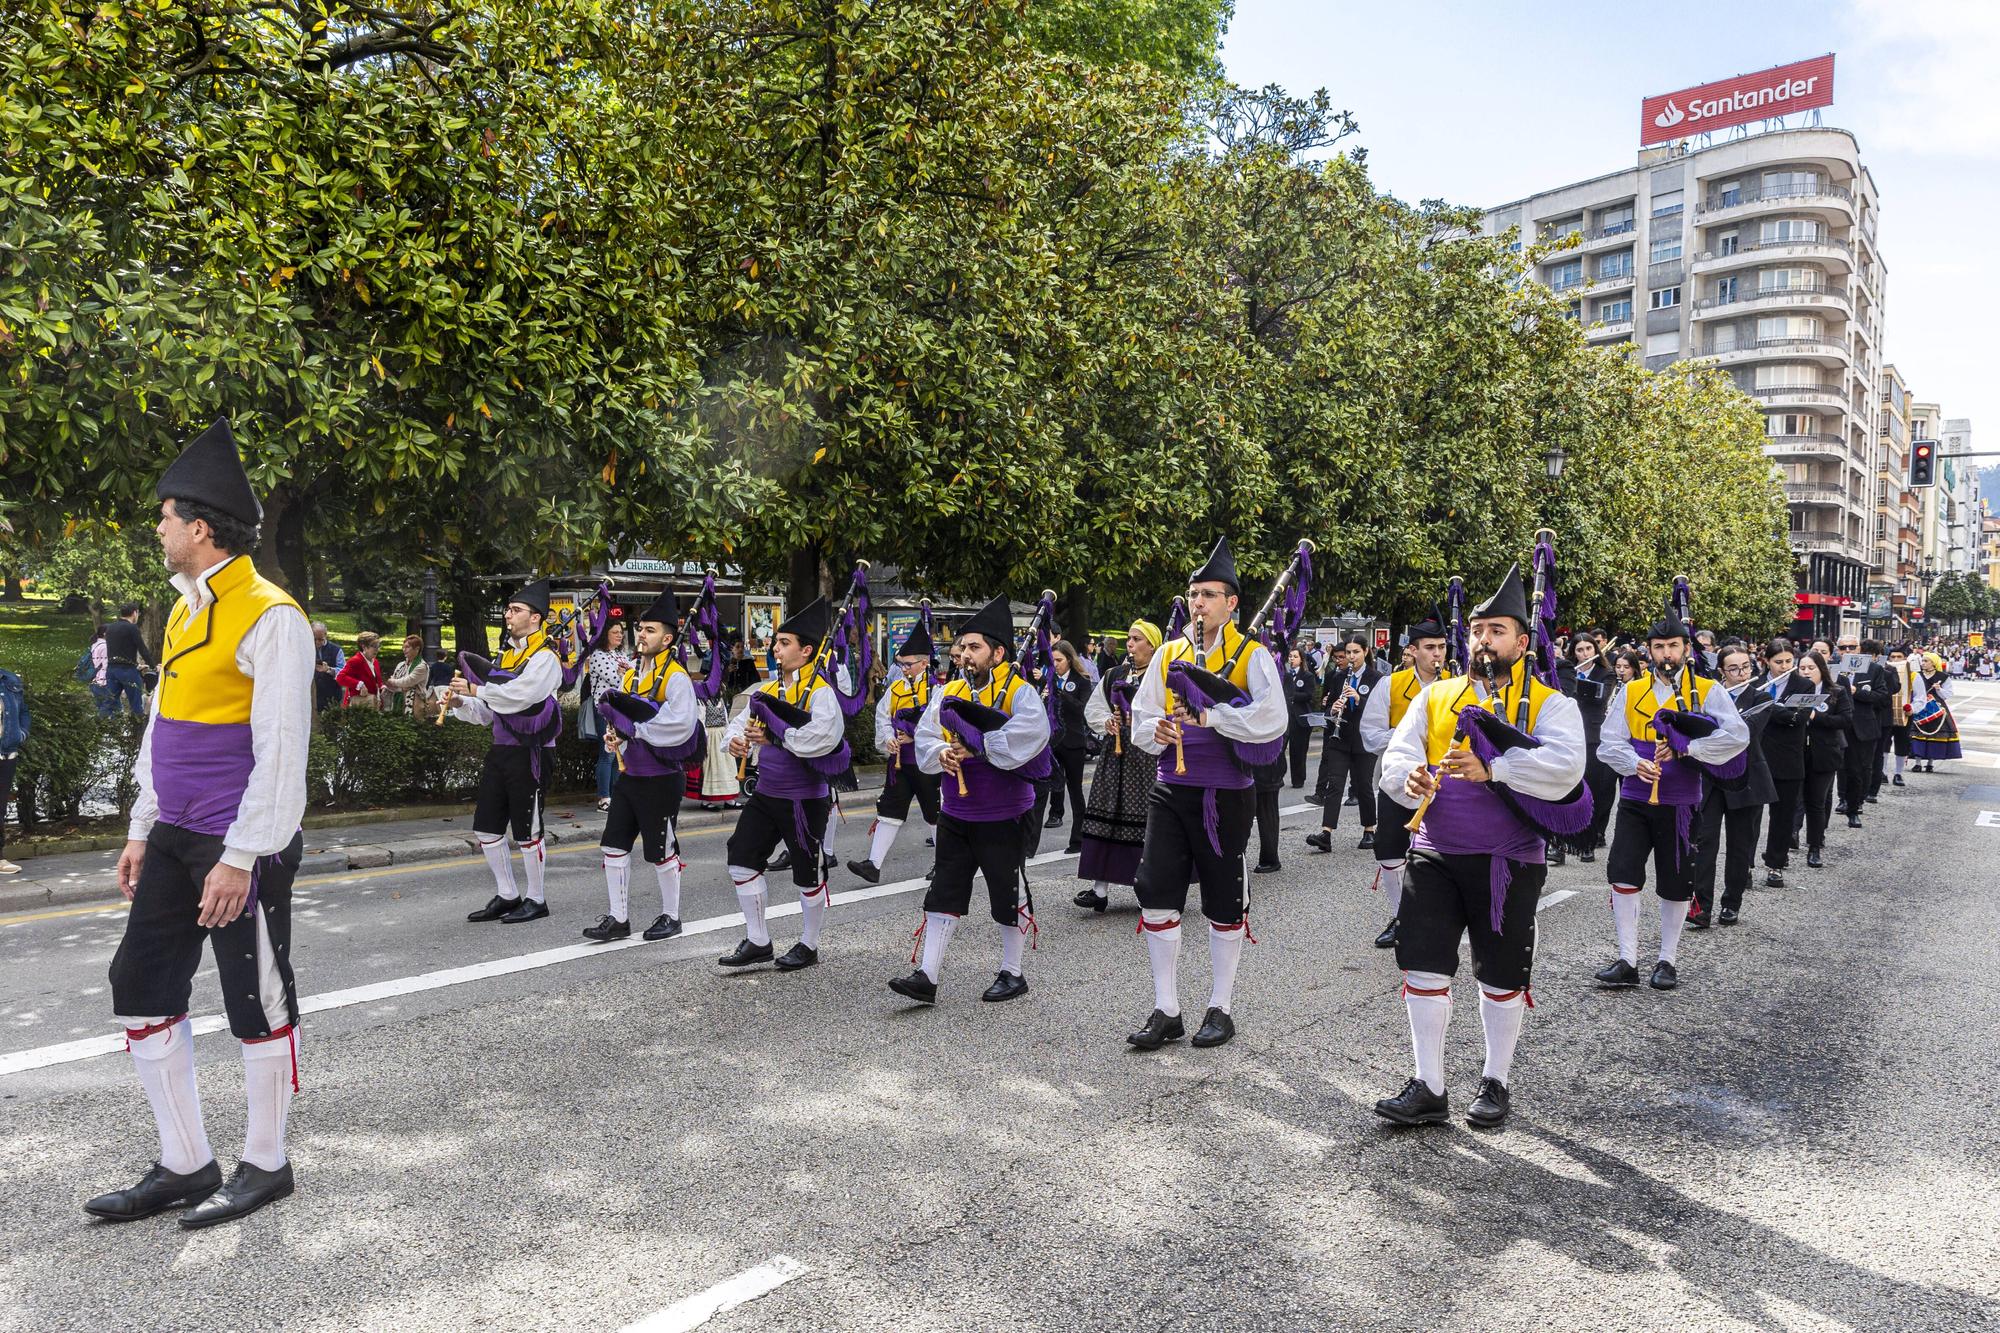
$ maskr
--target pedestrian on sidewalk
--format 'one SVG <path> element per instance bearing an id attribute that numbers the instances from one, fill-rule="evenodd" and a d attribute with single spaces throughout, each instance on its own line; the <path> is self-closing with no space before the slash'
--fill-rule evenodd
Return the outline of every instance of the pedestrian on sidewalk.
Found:
<path id="1" fill-rule="evenodd" d="M 345 661 L 335 678 L 342 691 L 342 707 L 379 708 L 384 686 L 384 674 L 378 659 L 380 635 L 370 630 L 357 635 L 357 652 Z"/>
<path id="2" fill-rule="evenodd" d="M 590 717 L 579 722 L 582 739 L 602 741 L 604 735 L 602 716 L 602 699 L 607 692 L 620 688 L 626 673 L 634 664 L 635 658 L 626 651 L 625 627 L 621 620 L 615 619 L 607 624 L 602 647 L 592 652 L 586 659 L 585 668 Z M 617 771 L 615 754 L 601 748 L 596 767 L 597 808 L 601 811 L 609 811 L 613 784 Z"/>
<path id="3" fill-rule="evenodd" d="M 340 701 L 342 691 L 337 676 L 345 664 L 345 654 L 330 637 L 327 627 L 323 622 L 314 621 L 311 625 L 315 652 L 314 707 L 316 712 L 330 708 Z"/>
<path id="4" fill-rule="evenodd" d="M 423 660 L 423 638 L 412 633 L 403 640 L 403 658 L 396 666 L 385 686 L 389 696 L 390 711 L 413 715 L 421 721 L 431 720 L 435 712 L 427 693 L 430 674 L 429 664 Z"/>
<path id="5" fill-rule="evenodd" d="M 7 807 L 12 796 L 20 749 L 28 737 L 30 722 L 23 683 L 15 673 L 0 668 L 0 853 L 4 853 Z M 20 867 L 0 856 L 0 876 L 20 874 Z"/>
<path id="6" fill-rule="evenodd" d="M 141 662 L 150 667 L 157 665 L 136 624 L 141 609 L 137 603 L 126 603 L 120 607 L 117 616 L 105 625 L 106 673 L 103 681 L 111 702 L 105 716 L 116 714 L 121 699 L 127 706 L 132 716 L 144 718 L 147 713 L 144 678 L 140 669 Z"/>
<path id="7" fill-rule="evenodd" d="M 155 487 L 162 509 L 157 531 L 179 598 L 167 625 L 163 657 L 172 662 L 143 735 L 133 774 L 137 792 L 116 879 L 131 906 L 110 972 L 112 1004 L 159 1130 L 158 1159 L 134 1185 L 91 1198 L 84 1210 L 107 1221 L 130 1222 L 174 1208 L 189 1208 L 179 1225 L 190 1230 L 241 1217 L 294 1191 L 284 1132 L 298 1077 L 298 1004 L 290 951 L 292 882 L 301 858 L 315 655 L 306 617 L 290 596 L 258 574 L 249 554 L 257 544 L 263 509 L 243 469 L 227 420 L 217 420 L 170 465 Z M 188 1010 L 205 937 L 212 947 L 229 1028 L 241 1043 L 247 1110 L 244 1148 L 234 1175 L 225 1183 L 204 1129 Z"/>

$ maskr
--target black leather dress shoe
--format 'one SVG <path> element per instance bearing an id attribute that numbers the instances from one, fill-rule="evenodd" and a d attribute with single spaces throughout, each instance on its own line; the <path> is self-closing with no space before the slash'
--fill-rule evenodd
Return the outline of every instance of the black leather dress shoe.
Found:
<path id="1" fill-rule="evenodd" d="M 1253 868 L 1253 873 L 1260 874 L 1276 873 L 1282 870 L 1281 862 L 1274 861 L 1259 861 Z"/>
<path id="2" fill-rule="evenodd" d="M 1678 984 L 1677 969 L 1673 963 L 1663 959 L 1657 961 L 1650 975 L 1648 984 L 1655 990 L 1670 990 L 1676 988 Z"/>
<path id="3" fill-rule="evenodd" d="M 1561 845 L 1551 843 L 1548 848 L 1546 854 L 1546 863 L 1550 866 L 1560 867 L 1566 865 L 1566 851 Z"/>
<path id="4" fill-rule="evenodd" d="M 1732 926 L 1738 923 L 1739 917 L 1738 909 L 1731 907 L 1724 907 L 1719 910 L 1717 917 L 1718 924 L 1722 926 Z"/>
<path id="5" fill-rule="evenodd" d="M 595 941 L 603 942 L 628 938 L 632 932 L 629 922 L 621 921 L 606 913 L 595 926 L 583 928 L 582 935 L 586 938 Z"/>
<path id="6" fill-rule="evenodd" d="M 1590 864 L 1594 864 L 1597 860 L 1595 849 L 1584 849 L 1578 853 L 1578 859 L 1580 863 Z"/>
<path id="7" fill-rule="evenodd" d="M 1369 849 L 1375 846 L 1375 834 L 1373 829 L 1364 829 L 1357 845 L 1357 849 Z"/>
<path id="8" fill-rule="evenodd" d="M 906 977 L 893 978 L 888 984 L 891 990 L 907 998 L 922 1004 L 935 1004 L 937 996 L 937 985 L 919 968 Z"/>
<path id="9" fill-rule="evenodd" d="M 1801 850 L 1801 840 L 1796 834 L 1790 838 L 1789 845 L 1789 850 L 1795 852 Z"/>
<path id="10" fill-rule="evenodd" d="M 1178 1015 L 1169 1018 L 1160 1009 L 1154 1009 L 1141 1029 L 1128 1035 L 1127 1043 L 1144 1050 L 1156 1050 L 1168 1042 L 1181 1039 L 1185 1034 L 1182 1018 Z"/>
<path id="11" fill-rule="evenodd" d="M 980 998 L 985 1002 L 1005 1002 L 1026 994 L 1029 989 L 1024 977 L 1018 974 L 1002 971 L 997 974 L 994 982 L 982 994 Z"/>
<path id="12" fill-rule="evenodd" d="M 790 869 L 791 862 L 788 849 L 780 848 L 766 864 L 767 873 L 782 871 Z"/>
<path id="13" fill-rule="evenodd" d="M 1375 947 L 1379 949 L 1387 949 L 1394 948 L 1397 942 L 1399 923 L 1399 917 L 1392 917 L 1382 930 L 1375 938 L 1373 942 Z"/>
<path id="14" fill-rule="evenodd" d="M 1225 1011 L 1217 1007 L 1210 1007 L 1206 1012 L 1201 1026 L 1191 1040 L 1190 1045 L 1196 1048 L 1207 1048 L 1225 1044 L 1233 1038 L 1235 1030 L 1231 1016 Z"/>
<path id="15" fill-rule="evenodd" d="M 1343 806 L 1358 806 L 1358 798 L 1350 793 L 1343 802 Z"/>
<path id="16" fill-rule="evenodd" d="M 1330 831 L 1323 829 L 1316 833 L 1305 835 L 1304 842 L 1308 847 L 1318 852 L 1327 853 L 1331 852 L 1331 835 Z"/>
<path id="17" fill-rule="evenodd" d="M 1470 1124 L 1482 1128 L 1494 1128 L 1503 1123 L 1510 1112 L 1510 1095 L 1505 1084 L 1495 1078 L 1483 1077 L 1480 1083 L 1478 1093 L 1468 1109 L 1467 1119 Z"/>
<path id="18" fill-rule="evenodd" d="M 1823 864 L 1821 850 L 1816 847 L 1808 850 L 1806 861 L 1807 866 L 1811 868 L 1821 868 Z"/>
<path id="19" fill-rule="evenodd" d="M 1044 828 L 1056 828 L 1063 826 L 1064 816 L 1059 812 L 1050 812 L 1044 822 Z"/>
<path id="20" fill-rule="evenodd" d="M 518 898 L 510 899 L 495 895 L 483 906 L 467 915 L 467 922 L 483 922 L 497 920 L 516 908 L 522 900 Z"/>
<path id="21" fill-rule="evenodd" d="M 1098 893 L 1093 889 L 1086 888 L 1078 892 L 1073 899 L 1075 905 L 1101 913 L 1108 909 L 1108 896 Z"/>
<path id="22" fill-rule="evenodd" d="M 156 1162 L 133 1186 L 92 1197 L 83 1205 L 86 1212 L 108 1221 L 121 1222 L 139 1220 L 169 1209 L 197 1204 L 214 1192 L 223 1183 L 218 1162 L 212 1161 L 193 1172 L 183 1174 L 170 1172 Z"/>
<path id="23" fill-rule="evenodd" d="M 1862 822 L 1858 814 L 1849 814 L 1847 821 L 1847 827 L 1854 829 L 1858 829 L 1863 827 Z"/>
<path id="24" fill-rule="evenodd" d="M 643 933 L 643 939 L 650 941 L 659 941 L 679 935 L 682 931 L 682 924 L 679 919 L 662 913 Z"/>
<path id="25" fill-rule="evenodd" d="M 1415 1125 L 1442 1123 L 1449 1118 L 1448 1098 L 1445 1093 L 1432 1091 L 1421 1079 L 1412 1078 L 1400 1094 L 1394 1097 L 1378 1100 L 1374 1107 L 1377 1114 L 1398 1124 Z"/>
<path id="26" fill-rule="evenodd" d="M 1621 988 L 1636 987 L 1639 983 L 1639 975 L 1634 965 L 1620 958 L 1600 969 L 1594 975 L 1599 984 L 1608 987 Z"/>
<path id="27" fill-rule="evenodd" d="M 755 945 L 746 938 L 741 940 L 733 951 L 717 960 L 722 967 L 742 967 L 773 960 L 774 955 L 772 944 Z"/>
<path id="28" fill-rule="evenodd" d="M 517 924 L 545 918 L 551 914 L 546 902 L 524 899 L 498 919 L 504 924 Z"/>
<path id="29" fill-rule="evenodd" d="M 1902 774 L 1897 774 L 1892 777 L 1891 781 L 1892 785 L 1900 787 L 1906 785 Z"/>
<path id="30" fill-rule="evenodd" d="M 775 958 L 774 965 L 781 971 L 795 971 L 816 965 L 819 961 L 818 951 L 801 943 L 795 943 L 785 954 Z"/>
<path id="31" fill-rule="evenodd" d="M 274 1171 L 268 1171 L 247 1162 L 239 1162 L 235 1172 L 227 1183 L 178 1219 L 181 1229 L 194 1230 L 243 1217 L 274 1201 L 294 1193 L 294 1177 L 291 1164 L 287 1162 Z"/>
<path id="32" fill-rule="evenodd" d="M 847 861 L 847 868 L 853 874 L 871 884 L 878 884 L 881 880 L 881 871 L 871 860 L 865 859 Z"/>
<path id="33" fill-rule="evenodd" d="M 1781 888 L 1785 886 L 1783 874 L 1777 870 L 1768 870 L 1764 880 L 1765 887 L 1776 888 Z"/>
<path id="34" fill-rule="evenodd" d="M 1063 852 L 1064 855 L 1079 855 L 1082 850 L 1082 844 L 1080 838 L 1073 837 L 1066 845 Z"/>
<path id="35" fill-rule="evenodd" d="M 1865 798 L 1865 804 L 1874 804 L 1879 803 L 1879 798 L 1875 795 L 1870 795 Z"/>

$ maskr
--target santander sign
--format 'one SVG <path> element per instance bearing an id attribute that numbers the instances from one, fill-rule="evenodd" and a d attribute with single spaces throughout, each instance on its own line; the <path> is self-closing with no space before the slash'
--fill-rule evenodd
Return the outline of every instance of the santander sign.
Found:
<path id="1" fill-rule="evenodd" d="M 1832 104 L 1835 56 L 1828 55 L 1671 93 L 1646 97 L 1642 103 L 1642 147 L 1690 135 Z"/>

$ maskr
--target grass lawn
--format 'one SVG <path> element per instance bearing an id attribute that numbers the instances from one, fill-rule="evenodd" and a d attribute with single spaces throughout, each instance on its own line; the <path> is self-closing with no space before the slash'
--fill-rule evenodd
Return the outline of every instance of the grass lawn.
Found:
<path id="1" fill-rule="evenodd" d="M 32 686 L 50 688 L 68 679 L 77 659 L 90 641 L 91 621 L 87 613 L 60 614 L 55 601 L 30 599 L 20 602 L 0 602 L 0 667 L 15 672 Z"/>

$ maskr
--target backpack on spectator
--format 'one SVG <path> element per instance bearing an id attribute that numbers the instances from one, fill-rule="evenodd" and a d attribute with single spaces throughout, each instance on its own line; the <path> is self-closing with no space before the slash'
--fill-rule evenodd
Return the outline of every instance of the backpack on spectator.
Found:
<path id="1" fill-rule="evenodd" d="M 73 669 L 73 678 L 79 682 L 88 684 L 94 681 L 97 669 L 94 662 L 92 649 L 86 646 Z"/>
<path id="2" fill-rule="evenodd" d="M 0 668 L 0 755 L 17 752 L 29 736 L 31 721 L 20 676 Z"/>

